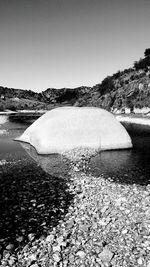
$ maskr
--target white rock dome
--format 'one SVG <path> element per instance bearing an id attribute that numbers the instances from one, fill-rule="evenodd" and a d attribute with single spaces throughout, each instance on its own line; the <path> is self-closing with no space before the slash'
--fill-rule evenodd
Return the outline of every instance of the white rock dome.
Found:
<path id="1" fill-rule="evenodd" d="M 17 140 L 29 143 L 36 149 L 39 154 L 44 154 L 61 153 L 66 152 L 73 149 L 80 148 L 89 148 L 94 149 L 98 151 L 105 150 L 120 149 L 131 148 L 132 144 L 131 139 L 126 130 L 117 120 L 112 114 L 105 110 L 99 108 L 89 107 L 60 107 L 47 112 L 38 119 L 30 126 L 24 132 Z"/>

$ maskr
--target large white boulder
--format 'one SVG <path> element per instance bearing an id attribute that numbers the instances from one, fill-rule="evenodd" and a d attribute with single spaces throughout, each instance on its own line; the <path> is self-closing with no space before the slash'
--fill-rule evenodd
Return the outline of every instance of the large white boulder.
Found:
<path id="1" fill-rule="evenodd" d="M 102 150 L 123 149 L 132 147 L 132 143 L 130 137 L 125 129 L 116 119 L 112 114 L 105 110 L 99 108 L 89 107 L 61 107 L 49 111 L 43 115 L 30 126 L 28 127 L 18 140 L 29 143 L 36 149 L 39 154 L 44 154 L 61 153 L 77 148 L 89 148 L 94 149 L 99 151 Z"/>

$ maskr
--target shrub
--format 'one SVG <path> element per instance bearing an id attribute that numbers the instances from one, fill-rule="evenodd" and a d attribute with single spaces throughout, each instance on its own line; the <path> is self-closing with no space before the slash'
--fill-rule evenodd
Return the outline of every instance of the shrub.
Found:
<path id="1" fill-rule="evenodd" d="M 138 70 L 142 69 L 147 71 L 148 69 L 149 66 L 150 68 L 150 56 L 148 56 L 143 59 L 138 60 L 140 61 L 136 61 L 134 62 L 134 66 L 135 70 L 139 71 Z"/>
<path id="2" fill-rule="evenodd" d="M 0 103 L 0 111 L 4 111 L 5 109 L 4 104 Z"/>
<path id="3" fill-rule="evenodd" d="M 8 106 L 8 110 L 9 109 L 12 111 L 16 111 L 17 110 L 16 106 L 15 106 L 11 104 L 11 105 Z"/>
<path id="4" fill-rule="evenodd" d="M 147 48 L 144 53 L 145 58 L 146 57 L 150 57 L 150 48 Z"/>
<path id="5" fill-rule="evenodd" d="M 114 84 L 113 79 L 111 76 L 107 76 L 102 82 L 100 85 L 100 88 L 99 88 L 101 95 L 105 94 L 111 91 L 115 88 Z"/>

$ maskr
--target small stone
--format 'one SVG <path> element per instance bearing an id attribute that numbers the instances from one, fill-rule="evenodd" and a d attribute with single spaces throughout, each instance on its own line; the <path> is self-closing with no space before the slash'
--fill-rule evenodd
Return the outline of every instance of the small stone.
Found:
<path id="1" fill-rule="evenodd" d="M 9 265 L 9 266 L 13 266 L 15 262 L 15 260 L 13 259 L 11 259 L 8 261 Z"/>
<path id="2" fill-rule="evenodd" d="M 78 167 L 74 166 L 74 170 L 75 172 L 79 172 L 79 171 Z"/>
<path id="3" fill-rule="evenodd" d="M 29 241 L 32 241 L 34 238 L 34 234 L 32 233 L 31 232 L 28 236 Z"/>
<path id="4" fill-rule="evenodd" d="M 106 248 L 104 248 L 102 252 L 98 255 L 100 259 L 104 262 L 105 262 L 109 263 L 113 257 L 114 254 L 108 249 Z"/>
<path id="5" fill-rule="evenodd" d="M 69 257 L 70 264 L 71 262 L 73 265 L 74 261 L 74 255 L 70 254 Z"/>
<path id="6" fill-rule="evenodd" d="M 29 257 L 29 258 L 31 262 L 35 262 L 36 260 L 36 255 L 35 254 L 31 254 Z"/>
<path id="7" fill-rule="evenodd" d="M 34 199 L 29 202 L 33 203 L 36 202 L 36 199 Z"/>
<path id="8" fill-rule="evenodd" d="M 44 222 L 39 226 L 45 226 L 46 224 L 46 222 Z"/>
<path id="9" fill-rule="evenodd" d="M 129 230 L 125 229 L 122 231 L 122 234 L 126 234 L 128 231 Z"/>
<path id="10" fill-rule="evenodd" d="M 28 244 L 24 246 L 23 250 L 26 251 L 28 250 L 29 246 L 29 244 Z"/>
<path id="11" fill-rule="evenodd" d="M 44 204 L 40 204 L 36 207 L 38 208 L 42 208 L 46 205 Z"/>
<path id="12" fill-rule="evenodd" d="M 108 220 L 107 222 L 105 218 L 104 218 L 98 221 L 99 225 L 104 226 L 106 226 L 109 222 Z"/>
<path id="13" fill-rule="evenodd" d="M 10 252 L 8 250 L 4 250 L 3 252 L 3 256 L 5 259 L 9 259 L 10 255 Z"/>
<path id="14" fill-rule="evenodd" d="M 61 241 L 61 246 L 64 247 L 68 246 L 67 245 L 67 242 L 63 241 L 62 243 Z"/>
<path id="15" fill-rule="evenodd" d="M 67 259 L 66 261 L 65 259 L 63 262 L 63 267 L 67 267 L 68 263 Z"/>
<path id="16" fill-rule="evenodd" d="M 56 251 L 60 252 L 61 250 L 60 246 L 58 244 L 57 246 L 53 246 L 53 252 L 58 252 Z"/>
<path id="17" fill-rule="evenodd" d="M 102 262 L 100 258 L 96 258 L 96 261 L 99 265 L 100 263 L 100 267 Z"/>
<path id="18" fill-rule="evenodd" d="M 22 236 L 18 236 L 20 237 L 16 238 L 16 242 L 17 240 L 20 244 L 23 240 L 25 238 Z"/>
<path id="19" fill-rule="evenodd" d="M 83 259 L 85 256 L 86 255 L 84 251 L 78 251 L 76 255 Z"/>
<path id="20" fill-rule="evenodd" d="M 58 253 L 54 253 L 53 256 L 54 261 L 56 262 L 60 262 L 61 258 L 60 259 L 60 254 Z"/>
<path id="21" fill-rule="evenodd" d="M 51 242 L 49 243 L 53 242 L 54 238 L 54 235 L 50 234 L 52 235 L 48 235 L 46 238 L 46 242 Z"/>
<path id="22" fill-rule="evenodd" d="M 104 206 L 101 210 L 101 213 L 105 213 L 105 212 L 109 207 L 108 206 Z"/>
<path id="23" fill-rule="evenodd" d="M 128 210 L 127 208 L 125 211 L 125 214 L 129 214 L 130 212 L 129 208 Z"/>
<path id="24" fill-rule="evenodd" d="M 13 250 L 14 246 L 13 244 L 10 244 L 6 246 L 6 250 Z"/>
<path id="25" fill-rule="evenodd" d="M 139 258 L 137 261 L 138 264 L 141 265 L 143 264 L 143 262 L 142 258 Z"/>
<path id="26" fill-rule="evenodd" d="M 36 264 L 33 264 L 29 267 L 39 267 L 39 265 L 35 263 Z"/>
<path id="27" fill-rule="evenodd" d="M 59 244 L 60 246 L 63 241 L 63 236 L 59 236 L 57 239 L 58 244 Z"/>
<path id="28" fill-rule="evenodd" d="M 147 265 L 146 267 L 150 267 L 150 260 L 149 262 L 148 260 Z"/>

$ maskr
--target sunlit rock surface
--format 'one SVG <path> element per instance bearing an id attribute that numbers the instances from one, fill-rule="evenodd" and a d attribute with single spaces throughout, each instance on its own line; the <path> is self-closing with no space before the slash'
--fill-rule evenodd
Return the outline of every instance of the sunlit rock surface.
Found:
<path id="1" fill-rule="evenodd" d="M 62 153 L 73 149 L 80 148 L 85 148 L 94 149 L 98 151 L 103 150 L 107 150 L 128 148 L 132 147 L 131 139 L 124 127 L 119 123 L 113 115 L 105 110 L 99 108 L 87 107 L 61 107 L 49 111 L 37 120 L 29 127 L 25 131 L 18 140 L 29 143 L 36 148 L 37 152 L 41 154 Z"/>

